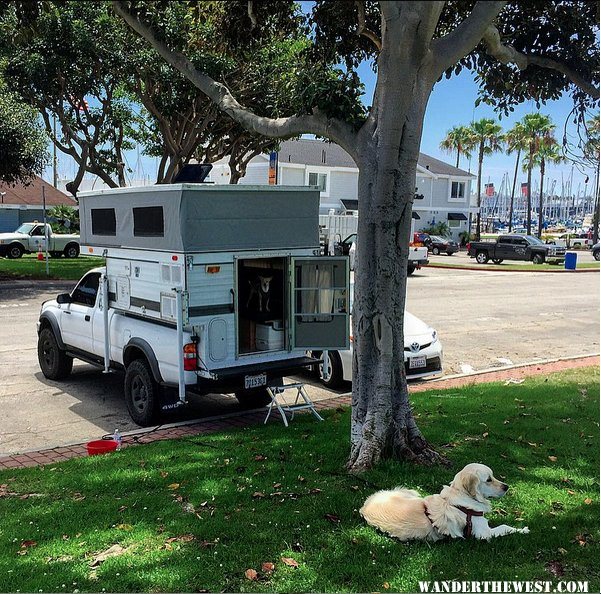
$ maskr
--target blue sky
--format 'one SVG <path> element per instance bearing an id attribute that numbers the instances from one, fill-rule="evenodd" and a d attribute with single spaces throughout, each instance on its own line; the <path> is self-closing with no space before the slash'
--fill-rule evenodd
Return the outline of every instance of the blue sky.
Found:
<path id="1" fill-rule="evenodd" d="M 483 118 L 494 118 L 502 127 L 504 131 L 509 129 L 526 114 L 538 111 L 534 101 L 529 101 L 516 107 L 512 114 L 499 120 L 498 115 L 491 107 L 483 104 L 474 108 L 478 93 L 478 87 L 471 72 L 463 71 L 459 75 L 444 79 L 436 84 L 430 98 L 425 116 L 421 147 L 421 151 L 454 165 L 456 156 L 442 151 L 438 146 L 449 129 L 457 125 L 468 125 L 471 121 Z M 483 169 L 483 183 L 493 182 L 495 187 L 499 191 L 504 174 L 508 172 L 512 181 L 515 164 L 515 155 L 509 156 L 502 152 L 485 158 Z M 567 95 L 558 100 L 549 102 L 545 105 L 541 105 L 540 112 L 550 116 L 557 127 L 556 136 L 561 143 L 565 124 L 574 105 Z M 571 176 L 572 167 L 570 163 L 547 167 L 546 179 L 557 180 L 556 191 L 560 191 L 562 171 L 565 182 Z M 370 105 L 375 81 L 375 75 L 366 63 L 359 68 L 362 79 L 366 87 L 365 103 Z M 592 191 L 594 171 L 588 171 L 583 174 L 574 167 L 573 174 L 573 192 L 577 192 L 579 182 L 583 193 L 586 173 L 590 176 L 587 194 Z M 471 165 L 466 158 L 461 157 L 460 167 L 477 174 L 477 159 L 472 159 Z M 567 130 L 569 138 L 576 139 L 576 130 L 570 119 Z M 518 183 L 526 180 L 526 173 L 518 175 Z"/>

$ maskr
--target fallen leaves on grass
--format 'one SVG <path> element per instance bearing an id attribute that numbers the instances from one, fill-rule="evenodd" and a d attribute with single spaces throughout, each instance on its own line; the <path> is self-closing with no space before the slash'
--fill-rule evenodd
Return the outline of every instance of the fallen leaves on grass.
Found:
<path id="1" fill-rule="evenodd" d="M 592 499 L 590 498 L 586 498 L 585 497 L 584 502 L 587 505 L 591 505 L 592 503 Z"/>
<path id="2" fill-rule="evenodd" d="M 127 549 L 123 547 L 119 544 L 116 544 L 103 551 L 95 555 L 90 563 L 90 567 L 94 568 L 100 565 L 109 558 L 118 556 L 126 552 Z"/>
<path id="3" fill-rule="evenodd" d="M 333 523 L 336 524 L 340 523 L 340 517 L 339 517 L 335 514 L 330 513 L 326 513 L 325 515 L 324 513 L 324 518 Z"/>
<path id="4" fill-rule="evenodd" d="M 37 541 L 33 540 L 25 540 L 21 542 L 20 549 L 18 552 L 19 555 L 25 555 L 28 553 L 28 549 L 37 546 Z"/>
<path id="5" fill-rule="evenodd" d="M 289 567 L 298 568 L 299 564 L 295 559 L 286 557 L 282 557 L 281 560 L 285 565 Z"/>
<path id="6" fill-rule="evenodd" d="M 552 462 L 557 462 L 557 457 L 555 456 L 548 456 L 548 459 Z"/>
<path id="7" fill-rule="evenodd" d="M 257 581 L 258 579 L 258 573 L 255 569 L 250 568 L 245 571 L 245 578 L 251 581 Z"/>
<path id="8" fill-rule="evenodd" d="M 168 485 L 167 488 L 171 490 L 175 490 L 179 488 L 180 486 L 180 484 L 178 483 L 172 483 Z"/>
<path id="9" fill-rule="evenodd" d="M 267 574 L 272 573 L 275 569 L 275 564 L 270 562 L 264 562 L 262 565 L 262 571 Z"/>

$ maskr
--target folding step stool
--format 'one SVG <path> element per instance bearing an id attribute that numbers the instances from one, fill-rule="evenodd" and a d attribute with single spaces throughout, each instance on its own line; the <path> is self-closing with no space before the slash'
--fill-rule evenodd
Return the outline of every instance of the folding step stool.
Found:
<path id="1" fill-rule="evenodd" d="M 267 389 L 271 399 L 266 417 L 263 424 L 266 424 L 274 407 L 278 410 L 286 427 L 288 427 L 288 420 L 285 414 L 290 412 L 292 420 L 296 411 L 304 410 L 308 410 L 320 421 L 324 420 L 318 413 L 313 402 L 306 393 L 303 383 L 293 383 L 280 386 L 268 386 Z M 294 404 L 289 404 L 279 398 L 285 391 L 296 388 L 297 392 Z M 299 402 L 300 398 L 303 401 Z"/>

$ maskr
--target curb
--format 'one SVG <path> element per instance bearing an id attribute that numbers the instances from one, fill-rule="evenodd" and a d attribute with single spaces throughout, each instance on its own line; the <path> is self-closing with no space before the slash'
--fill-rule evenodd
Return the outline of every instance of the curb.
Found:
<path id="1" fill-rule="evenodd" d="M 430 262 L 426 267 L 454 270 L 484 271 L 487 272 L 517 272 L 524 273 L 528 272 L 535 273 L 550 273 L 554 274 L 559 273 L 581 273 L 600 272 L 601 268 L 583 268 L 572 270 L 568 270 L 561 268 L 555 270 L 551 269 L 541 270 L 534 270 L 530 269 L 526 270 L 522 270 L 515 268 L 505 270 L 497 267 L 492 267 L 475 266 L 453 265 L 441 263 L 436 263 Z"/>
<path id="2" fill-rule="evenodd" d="M 595 366 L 599 366 L 599 354 L 594 354 L 491 369 L 432 380 L 419 384 L 409 386 L 409 393 L 417 393 L 435 389 L 443 389 L 511 379 L 524 378 L 563 370 Z M 185 421 L 127 432 L 123 434 L 123 448 L 162 440 L 182 438 L 214 433 L 233 428 L 239 428 L 260 425 L 265 421 L 266 408 L 243 411 L 206 419 Z M 30 467 L 51 464 L 77 457 L 87 456 L 86 444 L 80 442 L 0 457 L 0 470 Z M 352 405 L 352 393 L 344 393 L 331 398 L 315 402 L 315 408 L 319 411 Z M 274 423 L 282 422 L 273 414 L 267 422 Z"/>

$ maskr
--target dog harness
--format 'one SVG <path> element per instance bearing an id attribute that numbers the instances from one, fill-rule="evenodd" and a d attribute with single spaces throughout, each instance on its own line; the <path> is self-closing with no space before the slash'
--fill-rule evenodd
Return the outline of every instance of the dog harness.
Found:
<path id="1" fill-rule="evenodd" d="M 482 511 L 477 511 L 461 506 L 452 506 L 459 510 L 466 515 L 466 524 L 463 531 L 463 538 L 469 538 L 472 534 L 472 517 L 482 517 L 485 513 Z M 428 509 L 424 503 L 424 511 L 426 516 L 432 525 L 435 525 L 430 517 Z"/>
<path id="2" fill-rule="evenodd" d="M 472 534 L 472 517 L 477 516 L 475 517 L 480 517 L 484 515 L 484 511 L 477 511 L 461 506 L 454 506 L 466 515 L 466 524 L 464 528 L 463 535 L 464 538 L 469 538 Z"/>

